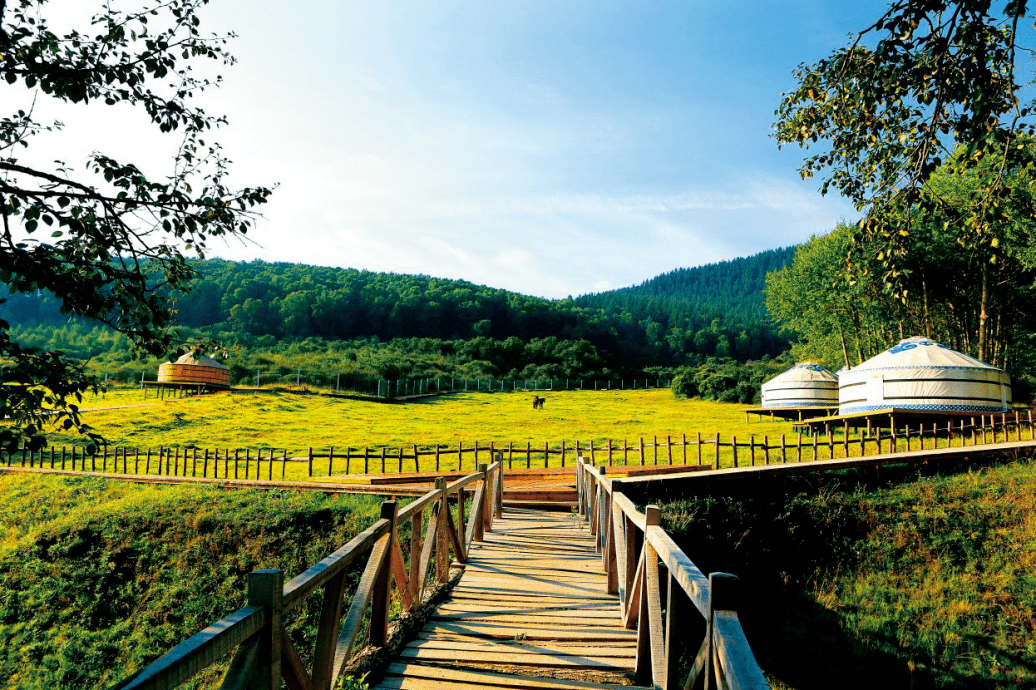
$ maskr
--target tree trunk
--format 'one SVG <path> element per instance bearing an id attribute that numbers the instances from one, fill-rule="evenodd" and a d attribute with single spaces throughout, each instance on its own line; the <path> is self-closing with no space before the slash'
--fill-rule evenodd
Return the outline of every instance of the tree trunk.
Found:
<path id="1" fill-rule="evenodd" d="M 839 335 L 846 369 L 850 367 L 849 356 L 844 331 L 840 323 L 839 326 Z"/>
<path id="2" fill-rule="evenodd" d="M 931 339 L 932 337 L 932 331 L 929 308 L 929 297 L 926 280 L 922 274 L 923 311 L 923 318 L 926 338 Z"/>
<path id="3" fill-rule="evenodd" d="M 858 309 L 854 306 L 851 310 L 855 339 L 857 359 L 857 365 L 861 364 L 864 360 L 862 349 L 862 344 L 861 323 Z"/>
<path id="4" fill-rule="evenodd" d="M 977 358 L 982 361 L 985 361 L 986 351 L 986 342 L 987 338 L 986 334 L 988 315 L 989 287 L 989 270 L 987 261 L 983 261 L 981 273 L 981 292 L 978 331 Z"/>

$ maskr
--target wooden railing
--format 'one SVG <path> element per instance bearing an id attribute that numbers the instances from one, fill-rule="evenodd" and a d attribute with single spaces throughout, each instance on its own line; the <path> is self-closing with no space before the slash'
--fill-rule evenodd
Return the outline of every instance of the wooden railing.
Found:
<path id="1" fill-rule="evenodd" d="M 450 472 L 477 468 L 484 459 L 501 459 L 508 469 L 532 466 L 534 459 L 545 467 L 571 467 L 576 457 L 585 457 L 595 465 L 711 465 L 715 468 L 763 464 L 813 461 L 866 455 L 870 451 L 880 453 L 1036 439 L 1036 424 L 1031 410 L 954 419 L 940 424 L 901 422 L 893 428 L 850 428 L 846 422 L 826 428 L 826 432 L 806 436 L 800 428 L 795 434 L 735 436 L 700 432 L 647 438 L 581 442 L 538 443 L 462 442 L 454 446 L 432 444 L 392 448 L 350 447 L 309 448 L 289 453 L 288 449 L 186 448 L 171 446 L 152 449 L 101 446 L 89 454 L 83 447 L 50 447 L 41 450 L 0 453 L 0 464 L 19 467 L 170 476 L 268 480 L 285 479 L 288 463 L 306 463 L 307 477 L 355 473 Z"/>
<path id="2" fill-rule="evenodd" d="M 618 594 L 625 626 L 638 629 L 635 682 L 664 690 L 687 688 L 761 690 L 770 688 L 753 655 L 738 618 L 738 579 L 733 575 L 718 572 L 705 576 L 662 528 L 659 507 L 649 505 L 643 513 L 621 492 L 622 479 L 608 477 L 606 466 L 596 467 L 583 458 L 577 458 L 578 508 L 597 540 L 610 592 Z M 690 672 L 680 678 L 681 659 L 691 659 Z M 665 567 L 667 575 L 663 588 L 659 564 Z"/>
<path id="3" fill-rule="evenodd" d="M 291 690 L 331 690 L 346 666 L 369 607 L 369 646 L 383 646 L 387 640 L 392 587 L 404 611 L 411 611 L 423 601 L 431 561 L 435 562 L 434 583 L 445 583 L 449 576 L 449 550 L 463 564 L 473 541 L 481 541 L 502 509 L 503 467 L 498 461 L 447 485 L 445 478 L 438 478 L 435 489 L 399 509 L 395 500 L 382 503 L 380 519 L 348 543 L 285 584 L 281 570 L 259 570 L 248 575 L 247 605 L 193 636 L 133 676 L 117 685 L 118 690 L 165 690 L 177 687 L 230 653 L 235 653 L 221 687 L 225 689 L 279 690 L 282 682 Z M 284 615 L 318 592 L 323 594 L 311 668 L 307 669 L 281 621 Z M 347 610 L 343 612 L 346 578 L 350 565 L 366 555 L 367 562 Z M 399 539 L 399 525 L 410 521 L 409 563 L 405 562 Z M 465 492 L 475 491 L 466 526 L 464 514 Z M 452 499 L 458 509 L 456 524 L 450 504 Z M 422 525 L 425 512 L 430 513 L 427 526 Z"/>

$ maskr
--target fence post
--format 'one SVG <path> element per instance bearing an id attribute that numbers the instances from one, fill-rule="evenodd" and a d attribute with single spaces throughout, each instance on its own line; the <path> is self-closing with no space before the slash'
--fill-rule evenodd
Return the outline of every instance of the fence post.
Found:
<path id="1" fill-rule="evenodd" d="M 260 690 L 279 690 L 282 682 L 281 667 L 283 629 L 281 620 L 282 612 L 283 572 L 279 570 L 259 570 L 249 574 L 247 601 L 249 605 L 262 606 L 266 609 L 266 621 L 261 631 L 257 658 L 258 664 L 254 687 Z"/>
<path id="2" fill-rule="evenodd" d="M 641 436 L 639 440 L 640 444 L 639 446 L 640 454 L 640 463 L 642 466 L 645 465 L 645 446 L 643 436 Z"/>
<path id="3" fill-rule="evenodd" d="M 308 476 L 311 477 L 313 476 L 313 451 L 312 447 L 309 447 L 308 452 Z"/>

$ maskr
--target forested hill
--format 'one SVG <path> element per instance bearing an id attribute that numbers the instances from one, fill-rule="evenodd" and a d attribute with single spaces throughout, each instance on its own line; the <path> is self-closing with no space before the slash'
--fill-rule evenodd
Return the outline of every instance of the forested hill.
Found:
<path id="1" fill-rule="evenodd" d="M 667 273 L 636 287 L 576 299 L 548 300 L 455 280 L 261 261 L 239 263 L 215 259 L 194 263 L 199 275 L 191 292 L 176 301 L 176 323 L 195 331 L 252 346 L 315 338 L 330 341 L 370 338 L 385 340 L 416 338 L 456 341 L 516 339 L 523 342 L 552 337 L 560 341 L 586 340 L 596 347 L 615 370 L 690 363 L 712 355 L 749 359 L 782 351 L 787 344 L 776 335 L 761 307 L 761 289 L 766 271 L 779 266 L 790 250 L 778 250 L 745 259 Z M 70 325 L 53 300 L 44 296 L 13 295 L 0 308 L 0 317 L 19 327 L 18 331 Z"/>
<path id="2" fill-rule="evenodd" d="M 629 312 L 661 314 L 706 308 L 727 319 L 749 324 L 768 321 L 763 294 L 767 273 L 788 266 L 794 258 L 795 246 L 766 251 L 752 256 L 690 268 L 680 268 L 660 275 L 635 286 L 582 296 L 576 300 L 576 304 L 597 307 L 613 313 Z"/>

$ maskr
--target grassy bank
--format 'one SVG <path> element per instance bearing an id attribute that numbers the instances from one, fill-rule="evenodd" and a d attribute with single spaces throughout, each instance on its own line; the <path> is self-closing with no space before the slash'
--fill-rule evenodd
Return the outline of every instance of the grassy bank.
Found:
<path id="1" fill-rule="evenodd" d="M 775 686 L 803 690 L 817 688 L 1036 688 L 1036 463 L 1026 461 L 952 476 L 895 481 L 893 486 L 812 484 L 801 480 L 729 497 L 708 497 L 664 503 L 664 522 L 703 571 L 731 571 L 743 579 L 747 596 L 741 613 L 752 645 Z"/>
<path id="2" fill-rule="evenodd" d="M 310 493 L 223 492 L 215 489 L 141 486 L 82 478 L 60 479 L 29 476 L 1 476 L 0 485 L 0 621 L 0 686 L 14 688 L 89 688 L 110 686 L 210 623 L 243 605 L 248 571 L 278 567 L 290 578 L 335 549 L 378 518 L 378 500 L 361 497 L 331 498 Z M 289 626 L 303 655 L 309 653 L 319 600 L 312 602 Z M 199 686 L 214 682 L 215 672 L 204 675 Z"/>

